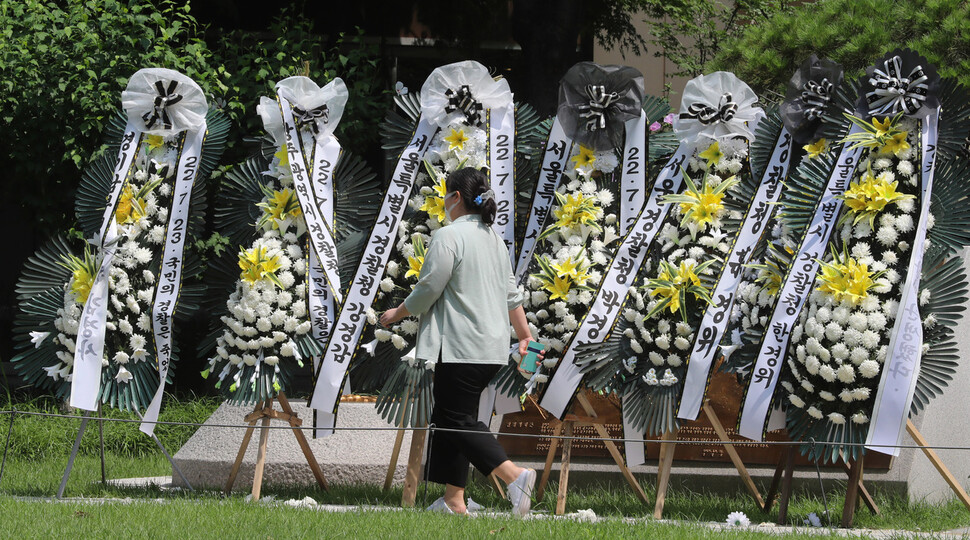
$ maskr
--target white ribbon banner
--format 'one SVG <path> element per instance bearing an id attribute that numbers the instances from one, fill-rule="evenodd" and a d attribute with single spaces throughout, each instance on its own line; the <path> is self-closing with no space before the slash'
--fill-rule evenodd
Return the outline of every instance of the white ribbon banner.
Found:
<path id="1" fill-rule="evenodd" d="M 647 161 L 646 157 L 647 147 L 647 118 L 645 112 L 641 110 L 640 117 L 626 122 L 625 126 L 626 134 L 621 177 L 619 235 L 624 235 L 629 231 L 636 221 L 638 215 L 645 202 Z"/>
<path id="2" fill-rule="evenodd" d="M 140 144 L 142 132 L 130 119 L 127 123 L 121 142 L 118 157 L 108 192 L 108 200 L 104 212 L 101 226 L 96 241 L 102 246 L 110 223 L 114 215 L 119 198 L 125 183 L 133 171 L 134 160 L 137 155 Z"/>
<path id="3" fill-rule="evenodd" d="M 741 282 L 744 265 L 748 263 L 771 215 L 771 206 L 777 202 L 781 193 L 781 185 L 787 175 L 791 152 L 791 135 L 782 127 L 758 190 L 750 205 L 712 296 L 714 303 L 706 308 L 702 322 L 697 331 L 693 348 L 689 356 L 682 394 L 677 416 L 682 419 L 694 420 L 698 417 L 708 385 L 715 353 L 728 323 L 730 312 L 735 300 L 735 294 Z"/>
<path id="4" fill-rule="evenodd" d="M 286 133 L 287 152 L 295 190 L 306 222 L 311 244 L 322 266 L 331 293 L 337 301 L 341 301 L 336 245 L 330 228 L 316 203 L 316 198 L 311 183 L 309 162 L 305 159 L 300 135 L 293 116 L 290 100 L 284 92 L 278 92 L 277 99 L 281 112 Z M 339 154 L 339 143 L 332 137 L 328 149 Z M 336 157 L 330 162 L 335 163 Z"/>
<path id="5" fill-rule="evenodd" d="M 108 278 L 116 248 L 116 226 L 113 217 L 109 217 L 108 226 L 104 232 L 101 264 L 91 288 L 86 302 L 83 308 L 77 337 L 71 383 L 70 406 L 89 411 L 97 411 L 97 400 L 100 389 L 109 288 Z"/>
<path id="6" fill-rule="evenodd" d="M 321 435 L 332 434 L 336 419 L 336 412 L 346 373 L 366 322 L 365 310 L 372 304 L 381 278 L 394 247 L 399 222 L 406 208 L 416 176 L 421 171 L 422 159 L 438 128 L 433 124 L 422 119 L 397 164 L 383 200 L 380 212 L 346 297 L 341 308 L 319 367 L 310 401 L 310 407 L 318 411 Z"/>
<path id="7" fill-rule="evenodd" d="M 490 183 L 497 209 L 493 227 L 506 244 L 514 263 L 514 209 L 515 191 L 514 167 L 515 141 L 515 105 L 511 103 L 504 108 L 491 109 L 487 112 L 488 156 Z"/>
<path id="8" fill-rule="evenodd" d="M 537 240 L 540 234 L 547 215 L 555 199 L 555 192 L 560 182 L 569 156 L 572 143 L 566 136 L 557 118 L 552 125 L 546 146 L 526 229 L 515 270 L 517 280 L 521 282 L 531 262 Z"/>
<path id="9" fill-rule="evenodd" d="M 632 285 L 663 220 L 670 210 L 671 205 L 660 204 L 660 199 L 666 195 L 678 192 L 682 183 L 681 169 L 693 149 L 682 143 L 658 176 L 648 199 L 632 229 L 624 238 L 603 278 L 602 283 L 591 306 L 571 341 L 567 346 L 559 363 L 544 391 L 539 402 L 540 406 L 561 419 L 583 377 L 578 366 L 574 362 L 576 346 L 603 342 L 611 329 L 626 295 Z"/>
<path id="10" fill-rule="evenodd" d="M 923 116 L 922 122 L 921 145 L 922 155 L 921 192 L 921 211 L 918 227 L 912 245 L 912 254 L 889 344 L 888 351 L 875 400 L 870 428 L 866 440 L 866 448 L 898 457 L 899 451 L 898 445 L 904 432 L 915 390 L 921 362 L 923 333 L 918 301 L 928 219 L 932 196 L 932 187 L 934 178 L 939 112 L 938 108 Z"/>
<path id="11" fill-rule="evenodd" d="M 818 268 L 818 260 L 823 257 L 830 237 L 834 231 L 843 202 L 836 197 L 845 191 L 856 169 L 862 148 L 850 149 L 847 143 L 842 150 L 811 221 L 800 244 L 779 294 L 775 308 L 767 326 L 748 386 L 743 397 L 738 432 L 741 436 L 758 441 L 763 439 L 772 399 L 790 338 L 791 331 L 804 304 L 811 292 Z M 849 134 L 858 132 L 862 129 L 853 124 Z"/>
<path id="12" fill-rule="evenodd" d="M 207 132 L 207 127 L 204 121 L 197 129 L 186 132 L 179 158 L 161 265 L 152 306 L 152 325 L 160 383 L 142 420 L 140 431 L 152 436 L 158 417 L 172 354 L 173 315 L 176 309 L 181 287 L 182 258 L 187 235 L 192 190 L 200 165 L 201 152 Z"/>

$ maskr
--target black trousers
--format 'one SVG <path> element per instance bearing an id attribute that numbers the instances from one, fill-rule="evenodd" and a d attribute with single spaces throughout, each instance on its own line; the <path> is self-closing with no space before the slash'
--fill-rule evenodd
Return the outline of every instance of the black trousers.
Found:
<path id="1" fill-rule="evenodd" d="M 501 366 L 453 363 L 443 363 L 439 361 L 435 368 L 433 396 L 434 402 L 431 421 L 436 427 L 460 430 L 464 432 L 432 431 L 427 462 L 427 480 L 437 483 L 454 485 L 462 488 L 466 486 L 470 462 L 486 476 L 508 458 L 503 448 L 489 431 L 488 426 L 478 420 L 480 395 Z"/>

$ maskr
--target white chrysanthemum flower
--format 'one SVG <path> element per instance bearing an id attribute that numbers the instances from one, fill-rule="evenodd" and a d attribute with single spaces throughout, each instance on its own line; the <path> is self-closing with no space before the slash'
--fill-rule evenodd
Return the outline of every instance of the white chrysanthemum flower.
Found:
<path id="1" fill-rule="evenodd" d="M 847 384 L 855 381 L 855 370 L 852 365 L 848 364 L 842 364 L 837 371 L 837 376 L 840 381 Z"/>
<path id="2" fill-rule="evenodd" d="M 800 397 L 793 393 L 788 395 L 789 402 L 794 406 L 798 408 L 804 408 L 805 403 Z"/>
<path id="3" fill-rule="evenodd" d="M 919 305 L 924 306 L 930 301 L 931 297 L 931 291 L 928 289 L 922 289 L 919 293 Z"/>
<path id="4" fill-rule="evenodd" d="M 873 360 L 869 359 L 864 361 L 860 364 L 858 368 L 859 372 L 863 377 L 868 378 L 873 378 L 879 374 L 879 363 Z"/>
<path id="5" fill-rule="evenodd" d="M 833 382 L 836 378 L 836 372 L 831 366 L 827 365 L 822 365 L 819 369 L 819 375 L 827 382 Z"/>
<path id="6" fill-rule="evenodd" d="M 404 338 L 397 334 L 393 334 L 391 337 L 391 342 L 394 347 L 399 350 L 403 350 L 407 346 L 407 342 Z"/>
<path id="7" fill-rule="evenodd" d="M 803 380 L 802 380 L 800 384 L 803 389 L 807 392 L 809 393 L 813 393 L 814 391 L 814 386 L 809 380 L 805 379 Z"/>
<path id="8" fill-rule="evenodd" d="M 868 327 L 868 318 L 864 313 L 856 312 L 849 316 L 848 320 L 848 324 L 854 329 L 861 332 L 866 330 Z"/>
<path id="9" fill-rule="evenodd" d="M 817 408 L 814 406 L 812 406 L 807 409 L 807 413 L 812 417 L 818 419 L 822 419 L 823 415 L 821 411 Z"/>
<path id="10" fill-rule="evenodd" d="M 118 364 L 127 364 L 130 358 L 128 354 L 122 351 L 119 351 L 114 354 L 113 361 Z"/>
<path id="11" fill-rule="evenodd" d="M 870 389 L 866 387 L 859 387 L 851 391 L 853 399 L 861 401 L 866 400 L 870 397 L 871 393 Z"/>
<path id="12" fill-rule="evenodd" d="M 844 331 L 843 336 L 843 341 L 847 347 L 853 348 L 861 344 L 862 333 L 857 330 L 853 328 L 849 328 Z"/>
<path id="13" fill-rule="evenodd" d="M 669 337 L 666 333 L 662 333 L 662 334 L 656 337 L 654 342 L 656 346 L 663 350 L 668 350 L 670 347 L 670 341 Z"/>
<path id="14" fill-rule="evenodd" d="M 386 329 L 378 328 L 374 330 L 374 335 L 376 339 L 380 342 L 386 342 L 390 340 L 392 333 Z"/>
<path id="15" fill-rule="evenodd" d="M 677 336 L 674 341 L 674 346 L 678 349 L 683 350 L 687 350 L 690 346 L 690 342 L 682 336 Z"/>
<path id="16" fill-rule="evenodd" d="M 829 322 L 825 327 L 825 337 L 831 342 L 838 342 L 841 338 L 843 334 L 843 330 L 842 326 L 834 322 Z"/>
<path id="17" fill-rule="evenodd" d="M 856 412 L 851 418 L 852 422 L 858 424 L 864 424 L 868 422 L 869 418 L 865 414 L 861 412 Z"/>
<path id="18" fill-rule="evenodd" d="M 845 423 L 846 419 L 843 415 L 837 412 L 831 412 L 827 416 L 830 422 L 837 425 L 841 425 Z"/>
<path id="19" fill-rule="evenodd" d="M 832 312 L 826 307 L 820 307 L 815 314 L 815 318 L 819 323 L 826 324 L 831 320 L 832 316 Z"/>
<path id="20" fill-rule="evenodd" d="M 818 393 L 819 397 L 826 401 L 832 402 L 831 401 L 836 401 L 836 396 L 834 395 L 830 392 L 823 390 Z"/>

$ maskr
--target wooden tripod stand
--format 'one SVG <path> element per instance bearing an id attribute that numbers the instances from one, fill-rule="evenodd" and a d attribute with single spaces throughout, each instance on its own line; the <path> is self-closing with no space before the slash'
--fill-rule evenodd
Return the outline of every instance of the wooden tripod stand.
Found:
<path id="1" fill-rule="evenodd" d="M 259 500 L 263 480 L 268 440 L 270 430 L 269 426 L 272 419 L 288 422 L 310 468 L 319 486 L 329 493 L 329 487 L 323 474 L 301 429 L 302 421 L 290 406 L 285 394 L 281 392 L 276 399 L 283 411 L 278 411 L 273 408 L 273 398 L 257 403 L 253 412 L 243 418 L 249 425 L 246 431 L 236 458 L 229 475 L 225 488 L 226 495 L 230 493 L 250 442 L 257 423 L 261 420 L 260 437 L 252 487 L 252 500 Z"/>

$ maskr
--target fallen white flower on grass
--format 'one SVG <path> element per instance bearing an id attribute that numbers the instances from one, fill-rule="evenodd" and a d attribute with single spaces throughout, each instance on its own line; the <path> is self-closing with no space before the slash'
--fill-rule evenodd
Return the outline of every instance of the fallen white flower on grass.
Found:
<path id="1" fill-rule="evenodd" d="M 584 510 L 579 510 L 574 514 L 570 514 L 570 517 L 572 517 L 578 521 L 583 522 L 595 522 L 599 519 L 592 509 L 586 509 Z"/>
<path id="2" fill-rule="evenodd" d="M 292 499 L 285 501 L 285 504 L 292 507 L 314 507 L 318 504 L 316 500 L 311 497 L 307 496 L 301 500 Z"/>
<path id="3" fill-rule="evenodd" d="M 804 524 L 809 526 L 816 527 L 822 527 L 821 521 L 819 517 L 816 513 L 812 512 L 806 517 L 808 518 L 804 520 Z"/>
<path id="4" fill-rule="evenodd" d="M 742 512 L 735 511 L 731 513 L 727 516 L 726 523 L 732 526 L 750 526 L 751 523 L 748 517 Z"/>

